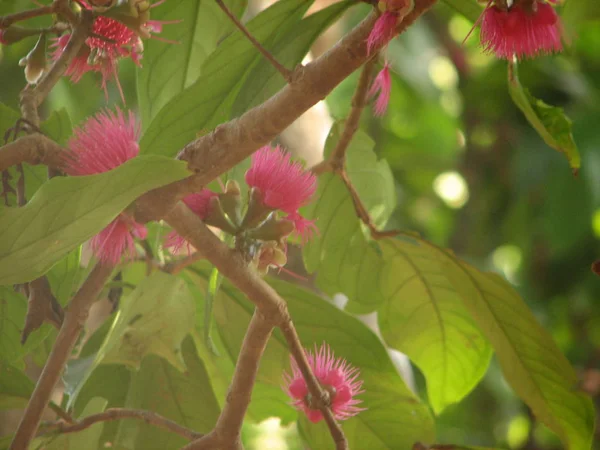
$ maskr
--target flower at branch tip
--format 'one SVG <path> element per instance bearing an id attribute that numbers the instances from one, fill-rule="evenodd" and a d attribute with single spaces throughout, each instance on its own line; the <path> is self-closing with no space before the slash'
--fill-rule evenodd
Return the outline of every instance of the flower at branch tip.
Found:
<path id="1" fill-rule="evenodd" d="M 528 1 L 514 0 L 513 4 L 506 10 L 495 4 L 490 3 L 483 12 L 480 37 L 482 46 L 486 52 L 492 53 L 503 59 L 512 59 L 514 55 L 518 59 L 534 57 L 538 55 L 559 52 L 563 49 L 561 38 L 562 25 L 556 11 L 548 2 L 541 0 Z"/>
<path id="2" fill-rule="evenodd" d="M 363 383 L 359 378 L 359 370 L 340 358 L 335 358 L 331 349 L 325 342 L 319 349 L 315 346 L 315 354 L 308 350 L 305 352 L 310 366 L 323 389 L 330 393 L 330 407 L 334 416 L 338 420 L 344 420 L 356 415 L 366 409 L 356 406 L 362 402 L 354 397 L 364 392 L 361 388 Z M 285 389 L 293 401 L 292 403 L 295 408 L 305 413 L 310 421 L 316 423 L 322 420 L 323 416 L 310 393 L 306 382 L 294 358 L 290 357 L 292 374 L 284 373 Z"/>
<path id="3" fill-rule="evenodd" d="M 90 118 L 81 126 L 74 130 L 74 134 L 67 144 L 68 151 L 65 157 L 65 173 L 74 176 L 80 176 L 104 173 L 117 167 L 136 156 L 139 152 L 138 140 L 140 135 L 140 127 L 133 113 L 129 112 L 127 116 L 117 107 L 116 113 L 108 111 L 101 112 Z M 125 214 L 121 214 L 91 240 L 91 247 L 94 253 L 100 261 L 115 265 L 119 263 L 122 256 L 126 255 L 131 258 L 135 255 L 135 247 L 134 238 L 144 239 L 147 234 L 146 228 Z"/>
<path id="4" fill-rule="evenodd" d="M 210 200 L 214 197 L 218 196 L 218 194 L 208 189 L 203 189 L 202 191 L 188 195 L 183 200 L 190 210 L 202 220 L 203 220 L 210 214 Z M 191 252 L 191 244 L 181 236 L 174 230 L 169 232 L 165 238 L 163 247 L 170 249 L 173 254 L 177 253 L 185 246 L 189 255 Z"/>
<path id="5" fill-rule="evenodd" d="M 376 77 L 368 92 L 368 96 L 372 97 L 379 93 L 374 105 L 374 114 L 377 116 L 382 116 L 386 111 L 389 103 L 391 91 L 391 77 L 389 65 L 386 61 L 383 68 Z"/>
<path id="6" fill-rule="evenodd" d="M 317 184 L 315 175 L 311 171 L 305 170 L 300 163 L 291 161 L 291 155 L 278 146 L 274 148 L 266 145 L 253 154 L 251 168 L 245 173 L 245 180 L 249 186 L 256 188 L 260 191 L 262 202 L 269 208 L 282 211 L 288 214 L 287 219 L 293 221 L 297 232 L 301 235 L 305 242 L 316 228 L 313 222 L 302 217 L 298 212 L 299 208 L 309 203 L 316 190 Z"/>
<path id="7" fill-rule="evenodd" d="M 117 67 L 119 59 L 130 57 L 136 65 L 140 66 L 144 47 L 141 38 L 151 38 L 151 32 L 161 32 L 163 23 L 175 23 L 173 22 L 146 21 L 142 24 L 137 23 L 140 17 L 148 17 L 147 11 L 144 15 L 138 14 L 137 21 L 133 20 L 129 28 L 124 22 L 128 16 L 123 16 L 123 22 L 106 16 L 99 16 L 94 19 L 92 30 L 93 34 L 85 40 L 84 44 L 77 55 L 73 59 L 64 74 L 70 77 L 72 82 L 77 83 L 86 72 L 99 72 L 102 78 L 101 86 L 107 96 L 107 82 L 114 77 L 121 97 L 124 103 L 124 95 L 118 78 Z M 72 34 L 68 33 L 56 39 L 51 47 L 55 48 L 51 58 L 56 61 L 64 52 Z M 83 0 L 78 3 L 87 9 L 93 8 Z M 136 2 L 132 7 L 137 7 L 137 3 L 144 4 L 144 0 L 129 0 Z M 148 7 L 154 7 L 163 2 L 162 1 Z"/>

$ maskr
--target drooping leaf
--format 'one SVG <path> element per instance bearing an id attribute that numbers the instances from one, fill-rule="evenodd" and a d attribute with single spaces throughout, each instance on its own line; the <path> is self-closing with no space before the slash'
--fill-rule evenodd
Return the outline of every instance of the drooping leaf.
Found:
<path id="1" fill-rule="evenodd" d="M 157 156 L 146 156 L 136 158 L 109 172 L 83 177 L 57 177 L 50 180 L 41 187 L 27 205 L 21 208 L 5 208 L 0 216 L 0 285 L 13 284 L 29 281 L 45 273 L 61 258 L 77 246 L 101 230 L 135 199 L 146 191 L 183 178 L 189 174 L 183 162 Z"/>
<path id="2" fill-rule="evenodd" d="M 239 31 L 235 31 L 219 45 L 218 49 L 208 57 L 202 69 L 202 74 L 199 79 L 165 105 L 152 122 L 144 136 L 141 143 L 142 152 L 173 155 L 199 133 L 209 130 L 218 124 L 230 118 L 231 107 L 249 71 L 262 57 Z M 259 42 L 266 43 L 276 35 L 289 32 L 302 18 L 313 1 L 297 0 L 282 0 L 274 4 L 258 15 L 247 24 L 247 28 Z M 296 65 L 305 56 L 296 54 Z"/>
<path id="3" fill-rule="evenodd" d="M 461 296 L 467 308 L 493 346 L 507 381 L 531 409 L 535 417 L 558 435 L 567 450 L 590 449 L 594 434 L 595 416 L 592 400 L 577 388 L 578 379 L 569 362 L 557 347 L 549 333 L 542 328 L 515 290 L 501 277 L 492 273 L 483 273 L 446 253 L 445 273 Z"/>
<path id="4" fill-rule="evenodd" d="M 508 79 L 510 95 L 514 102 L 547 145 L 564 154 L 565 155 L 574 174 L 577 175 L 581 164 L 580 155 L 572 134 L 572 122 L 565 114 L 562 108 L 551 106 L 531 95 L 528 89 L 524 88 L 520 83 L 518 76 L 517 63 L 513 62 L 509 62 L 508 67 Z"/>
<path id="5" fill-rule="evenodd" d="M 197 356 L 192 339 L 185 339 L 182 348 L 182 354 L 185 361 L 186 370 L 183 374 L 163 359 L 153 355 L 147 356 L 142 363 L 141 368 L 133 375 L 125 405 L 128 408 L 151 410 L 192 430 L 205 433 L 212 429 L 218 417 L 220 410 L 202 361 Z M 121 421 L 113 447 L 120 450 L 129 449 L 178 449 L 187 443 L 185 439 L 178 435 L 139 421 Z"/>
<path id="6" fill-rule="evenodd" d="M 380 279 L 385 302 L 378 310 L 378 318 L 381 331 L 386 343 L 404 353 L 420 368 L 427 380 L 427 392 L 434 411 L 439 414 L 447 405 L 458 402 L 473 389 L 486 372 L 492 353 L 491 346 L 462 302 L 461 296 L 445 276 L 436 253 L 416 240 L 397 240 L 387 239 L 380 244 L 384 255 L 384 267 Z"/>
<path id="7" fill-rule="evenodd" d="M 34 388 L 34 384 L 24 372 L 0 359 L 0 410 L 15 409 L 25 408 Z"/>
<path id="8" fill-rule="evenodd" d="M 234 25 L 214 0 L 200 0 L 196 1 L 180 0 L 169 0 L 168 4 L 151 10 L 152 20 L 161 21 L 179 21 L 179 23 L 165 24 L 159 37 L 176 43 L 153 39 L 146 41 L 144 50 L 143 67 L 138 68 L 136 72 L 138 98 L 143 127 L 149 126 L 152 120 L 166 103 L 194 82 L 200 76 L 202 64 L 215 49 L 219 41 L 233 29 Z M 225 4 L 239 18 L 246 6 L 246 0 L 226 0 Z"/>

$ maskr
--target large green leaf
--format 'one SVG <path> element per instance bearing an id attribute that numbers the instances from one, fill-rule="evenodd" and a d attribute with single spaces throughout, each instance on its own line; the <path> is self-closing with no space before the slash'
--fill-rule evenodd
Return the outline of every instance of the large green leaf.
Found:
<path id="1" fill-rule="evenodd" d="M 560 437 L 567 450 L 581 450 L 590 449 L 594 433 L 595 415 L 591 399 L 577 388 L 578 380 L 576 374 L 549 334 L 540 325 L 517 293 L 506 281 L 496 274 L 481 272 L 445 253 L 446 264 L 444 272 L 462 297 L 465 305 L 493 346 L 507 381 L 515 391 L 528 405 L 537 419 L 546 425 Z"/>
<path id="2" fill-rule="evenodd" d="M 444 2 L 475 24 L 483 11 L 483 9 L 477 4 L 476 0 L 444 0 Z"/>
<path id="3" fill-rule="evenodd" d="M 25 408 L 34 388 L 34 383 L 20 370 L 0 359 L 0 410 L 15 409 Z"/>
<path id="4" fill-rule="evenodd" d="M 163 359 L 153 355 L 146 357 L 142 363 L 140 370 L 133 375 L 124 407 L 154 411 L 190 429 L 200 432 L 209 432 L 213 427 L 221 410 L 211 388 L 207 373 L 202 362 L 198 357 L 191 339 L 185 339 L 182 348 L 182 353 L 187 369 L 183 374 Z M 188 442 L 182 437 L 147 424 L 141 421 L 121 421 L 113 447 L 118 450 L 131 449 L 172 449 L 179 448 Z"/>
<path id="5" fill-rule="evenodd" d="M 334 174 L 324 174 L 319 177 L 319 187 L 314 201 L 302 211 L 310 219 L 315 219 L 319 232 L 303 249 L 304 262 L 309 272 L 317 271 L 317 285 L 324 291 L 330 294 L 342 292 L 351 300 L 348 307 L 351 311 L 361 313 L 371 312 L 383 302 L 379 286 L 379 274 L 382 264 L 381 256 L 376 246 L 367 241 L 346 186 Z M 355 135 L 347 150 L 346 157 L 347 172 L 352 183 L 375 224 L 380 228 L 384 226 L 396 206 L 396 198 L 393 177 L 386 161 L 378 161 L 373 149 L 374 143 L 365 133 L 359 130 Z M 326 154 L 331 153 L 343 130 L 343 123 L 339 122 L 333 126 L 326 144 Z"/>
<path id="6" fill-rule="evenodd" d="M 23 369 L 24 367 L 23 357 L 41 344 L 51 331 L 51 326 L 46 324 L 31 334 L 24 345 L 21 345 L 21 335 L 24 324 L 27 311 L 27 299 L 21 294 L 14 291 L 10 288 L 0 286 L 0 360 Z"/>
<path id="7" fill-rule="evenodd" d="M 566 157 L 575 175 L 578 173 L 581 163 L 579 152 L 572 134 L 572 122 L 565 114 L 562 108 L 551 106 L 531 95 L 529 91 L 521 85 L 518 75 L 518 68 L 516 62 L 509 62 L 508 67 L 508 82 L 510 95 L 514 102 L 547 145 L 564 154 Z"/>
<path id="8" fill-rule="evenodd" d="M 197 133 L 201 133 L 230 118 L 230 109 L 248 72 L 262 57 L 239 31 L 235 31 L 209 56 L 202 68 L 202 74 L 198 80 L 167 103 L 155 117 L 144 136 L 141 143 L 142 152 L 163 154 L 172 156 L 189 141 L 195 138 Z M 258 15 L 247 24 L 248 29 L 259 42 L 265 43 L 280 33 L 288 33 L 300 21 L 312 2 L 304 0 L 281 0 Z M 300 55 L 297 62 L 302 59 Z"/>
<path id="9" fill-rule="evenodd" d="M 492 353 L 491 346 L 465 307 L 459 294 L 445 276 L 436 253 L 416 240 L 396 240 L 388 239 L 381 243 L 385 264 L 380 279 L 385 302 L 377 311 L 381 331 L 386 343 L 406 354 L 421 369 L 427 380 L 427 391 L 433 409 L 437 414 L 450 404 L 458 402 L 473 389 L 486 372 Z"/>
<path id="10" fill-rule="evenodd" d="M 45 133 L 52 139 L 61 145 L 64 145 L 72 134 L 72 124 L 66 108 L 63 108 L 57 111 L 53 111 L 49 118 L 41 124 L 41 130 Z"/>
<path id="11" fill-rule="evenodd" d="M 303 344 L 310 348 L 325 341 L 331 346 L 337 356 L 344 358 L 360 369 L 365 391 L 359 398 L 363 400 L 362 406 L 368 409 L 353 418 L 343 422 L 344 431 L 349 440 L 349 448 L 391 449 L 410 448 L 415 441 L 433 441 L 433 422 L 428 410 L 408 389 L 392 364 L 383 345 L 373 333 L 358 320 L 318 297 L 298 287 L 283 282 L 268 280 L 286 301 Z M 283 370 L 289 370 L 289 359 L 287 346 L 283 337 L 277 329 L 269 342 L 261 363 L 252 402 L 250 408 L 257 417 L 272 415 L 287 416 L 294 413 L 281 389 Z M 253 310 L 253 305 L 236 289 L 224 280 L 214 305 L 215 322 L 226 353 L 232 360 L 236 359 Z M 311 448 L 320 449 L 334 448 L 327 428 L 300 423 Z M 210 269 L 209 264 L 197 264 L 197 276 L 207 279 Z"/>
<path id="12" fill-rule="evenodd" d="M 111 171 L 101 174 L 82 177 L 57 177 L 50 180 L 41 187 L 27 205 L 21 208 L 5 208 L 0 216 L 0 284 L 14 284 L 32 280 L 48 271 L 52 265 L 77 246 L 101 230 L 135 199 L 149 190 L 183 178 L 189 174 L 183 162 L 157 156 L 147 156 L 136 158 Z"/>
<path id="13" fill-rule="evenodd" d="M 219 40 L 232 30 L 234 25 L 214 0 L 169 0 L 168 4 L 151 10 L 152 20 L 169 22 L 180 20 L 180 23 L 164 25 L 159 38 L 178 42 L 175 44 L 156 39 L 146 41 L 144 52 L 143 67 L 137 68 L 137 90 L 143 127 L 149 126 L 151 121 L 166 103 L 194 82 L 200 76 L 202 64 L 215 49 Z M 246 7 L 246 0 L 226 0 L 225 3 L 238 18 Z"/>
<path id="14" fill-rule="evenodd" d="M 308 52 L 316 38 L 340 16 L 354 2 L 346 0 L 334 4 L 315 13 L 300 22 L 295 23 L 290 30 L 281 30 L 272 36 L 268 44 L 269 49 L 276 59 L 283 65 L 290 68 L 295 67 Z M 261 58 L 248 74 L 232 107 L 232 117 L 239 116 L 249 109 L 261 103 L 273 95 L 284 85 L 285 81 L 279 72 L 265 59 Z"/>

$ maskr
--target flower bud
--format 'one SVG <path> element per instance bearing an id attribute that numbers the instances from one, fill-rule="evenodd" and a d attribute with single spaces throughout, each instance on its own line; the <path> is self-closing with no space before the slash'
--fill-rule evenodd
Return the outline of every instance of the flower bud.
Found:
<path id="1" fill-rule="evenodd" d="M 46 38 L 45 34 L 41 34 L 34 48 L 23 58 L 19 62 L 19 66 L 25 66 L 25 75 L 26 79 L 29 84 L 36 84 L 42 76 L 46 68 Z"/>
<path id="2" fill-rule="evenodd" d="M 266 219 L 266 217 L 274 210 L 263 202 L 263 194 L 258 188 L 254 187 L 250 191 L 247 211 L 242 223 L 242 228 L 247 229 L 257 227 L 260 223 Z"/>
<path id="3" fill-rule="evenodd" d="M 214 196 L 209 199 L 209 204 L 208 213 L 204 219 L 204 222 L 209 225 L 219 228 L 224 231 L 230 234 L 234 234 L 238 231 L 232 225 L 227 218 L 223 209 L 220 201 L 219 196 Z"/>
<path id="4" fill-rule="evenodd" d="M 283 267 L 287 262 L 287 258 L 284 250 L 282 250 L 281 245 L 273 240 L 262 244 L 256 255 L 253 263 L 260 274 L 266 275 L 270 267 Z"/>
<path id="5" fill-rule="evenodd" d="M 289 235 L 295 230 L 295 226 L 292 221 L 284 219 L 277 219 L 276 214 L 272 214 L 258 227 L 248 231 L 247 236 L 256 239 L 267 241 L 280 241 Z"/>
<path id="6" fill-rule="evenodd" d="M 224 212 L 225 212 L 231 221 L 238 227 L 241 225 L 242 220 L 241 216 L 242 202 L 241 194 L 239 184 L 234 180 L 229 180 L 226 185 L 225 192 L 219 195 L 219 199 Z"/>
<path id="7" fill-rule="evenodd" d="M 115 6 L 105 12 L 104 16 L 117 20 L 126 26 L 140 36 L 144 38 L 149 38 L 151 29 L 149 31 L 147 24 L 150 20 L 150 2 L 147 0 L 119 0 Z"/>

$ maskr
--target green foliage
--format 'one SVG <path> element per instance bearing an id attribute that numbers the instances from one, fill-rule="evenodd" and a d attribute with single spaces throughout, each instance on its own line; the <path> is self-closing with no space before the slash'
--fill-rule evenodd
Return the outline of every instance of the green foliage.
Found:
<path id="1" fill-rule="evenodd" d="M 528 404 L 537 418 L 559 435 L 565 447 L 570 450 L 586 449 L 591 447 L 595 425 L 594 407 L 589 396 L 577 390 L 578 379 L 568 361 L 556 346 L 551 337 L 538 323 L 533 315 L 510 285 L 496 274 L 480 272 L 448 255 L 445 272 L 457 291 L 461 292 L 465 305 L 492 344 L 502 367 L 505 378 L 518 395 Z"/>
<path id="2" fill-rule="evenodd" d="M 0 234 L 4 237 L 0 242 L 0 284 L 11 284 L 29 281 L 45 273 L 56 262 L 74 248 L 101 230 L 135 199 L 146 191 L 183 178 L 188 174 L 184 163 L 157 156 L 148 156 L 136 158 L 109 172 L 85 177 L 54 178 L 48 181 L 23 208 L 6 208 L 0 218 Z"/>
<path id="3" fill-rule="evenodd" d="M 143 67 L 137 69 L 137 92 L 143 126 L 147 127 L 159 111 L 172 98 L 194 82 L 200 75 L 202 66 L 207 57 L 215 50 L 219 40 L 228 34 L 234 26 L 214 0 L 201 0 L 194 2 L 183 0 L 169 0 L 168 4 L 152 10 L 152 20 L 163 21 L 180 21 L 181 23 L 164 25 L 159 38 L 178 42 L 165 42 L 155 39 L 146 42 L 144 52 Z M 245 9 L 246 0 L 229 0 L 224 2 L 234 14 L 239 17 Z"/>
<path id="4" fill-rule="evenodd" d="M 25 407 L 33 391 L 34 385 L 32 381 L 19 369 L 0 359 L 0 410 L 17 409 Z"/>
<path id="5" fill-rule="evenodd" d="M 444 0 L 444 2 L 453 8 L 458 12 L 475 24 L 483 11 L 482 7 L 479 7 L 475 0 Z"/>
<path id="6" fill-rule="evenodd" d="M 578 148 L 574 141 L 572 133 L 572 123 L 561 108 L 551 106 L 540 100 L 533 97 L 527 89 L 522 86 L 519 80 L 517 68 L 517 63 L 509 63 L 508 68 L 508 77 L 509 91 L 512 98 L 515 103 L 542 138 L 549 146 L 564 154 L 569 162 L 574 174 L 578 173 L 581 163 Z"/>

